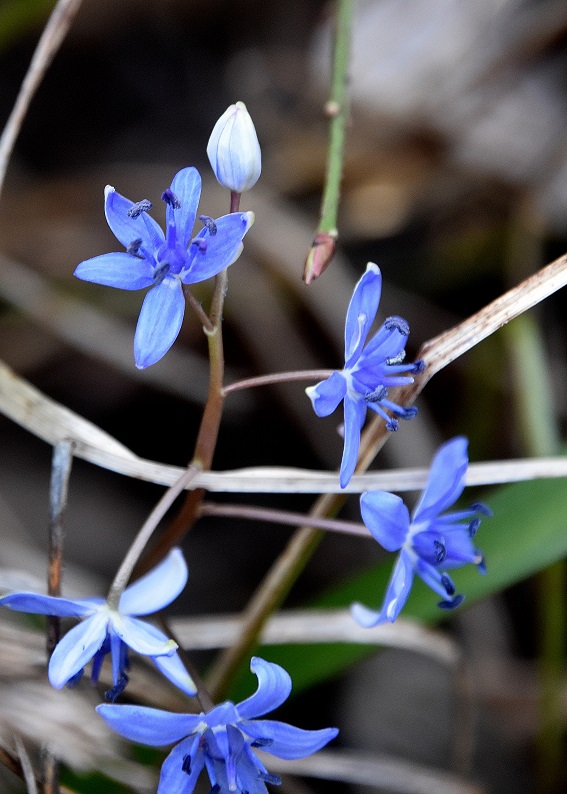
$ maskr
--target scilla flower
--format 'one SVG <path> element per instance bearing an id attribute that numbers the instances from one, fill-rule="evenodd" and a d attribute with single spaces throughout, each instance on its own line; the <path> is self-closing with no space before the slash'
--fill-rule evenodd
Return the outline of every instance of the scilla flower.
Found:
<path id="1" fill-rule="evenodd" d="M 348 308 L 345 329 L 345 368 L 335 372 L 326 380 L 306 389 L 317 416 L 328 416 L 344 399 L 344 448 L 340 471 L 340 484 L 343 489 L 348 484 L 356 467 L 360 442 L 360 433 L 366 417 L 366 409 L 370 408 L 385 419 L 387 428 L 393 431 L 398 428 L 398 421 L 387 414 L 387 410 L 403 419 L 411 419 L 417 412 L 417 407 L 403 408 L 388 400 L 388 388 L 413 383 L 413 378 L 402 373 L 417 373 L 423 369 L 423 362 L 403 364 L 409 327 L 403 319 L 395 316 L 387 319 L 365 347 L 366 339 L 374 320 L 380 300 L 382 277 L 377 265 L 370 263 L 356 286 Z"/>
<path id="2" fill-rule="evenodd" d="M 81 622 L 67 633 L 56 646 L 50 659 L 48 673 L 50 683 L 59 690 L 67 683 L 75 683 L 82 674 L 84 666 L 92 659 L 92 681 L 97 682 L 105 655 L 111 654 L 114 687 L 105 694 L 112 701 L 122 692 L 128 680 L 128 648 L 151 658 L 161 672 L 182 690 L 191 695 L 195 694 L 195 686 L 176 652 L 177 645 L 158 629 L 136 617 L 161 610 L 177 597 L 186 584 L 188 573 L 186 564 L 180 550 L 174 548 L 158 566 L 124 590 L 117 609 L 113 609 L 103 598 L 68 599 L 23 592 L 10 594 L 0 599 L 0 606 L 28 613 L 80 618 Z"/>
<path id="3" fill-rule="evenodd" d="M 205 216 L 199 216 L 204 226 L 194 237 L 193 231 L 201 189 L 201 177 L 194 167 L 179 171 L 162 197 L 166 204 L 166 234 L 147 212 L 153 206 L 146 199 L 135 204 L 118 193 L 110 185 L 105 188 L 105 212 L 108 225 L 127 251 L 106 254 L 89 259 L 79 264 L 74 274 L 82 280 L 127 290 L 135 290 L 151 287 L 144 300 L 137 325 L 134 342 L 135 363 L 138 368 L 144 368 L 156 362 L 165 355 L 179 334 L 185 310 L 183 286 L 206 280 L 230 265 L 238 258 L 242 250 L 242 240 L 254 219 L 253 213 L 232 213 L 215 220 Z"/>
<path id="4" fill-rule="evenodd" d="M 433 460 L 427 484 L 411 518 L 408 509 L 400 498 L 390 493 L 379 491 L 364 493 L 361 497 L 361 511 L 364 522 L 377 541 L 388 551 L 400 551 L 387 590 L 382 608 L 377 612 L 356 603 L 351 608 L 353 616 L 360 625 L 368 627 L 396 619 L 408 598 L 415 573 L 443 599 L 438 606 L 447 609 L 457 607 L 464 599 L 464 595 L 455 595 L 455 586 L 446 571 L 470 563 L 475 564 L 481 573 L 485 573 L 483 554 L 474 546 L 473 539 L 480 524 L 480 516 L 491 516 L 490 510 L 481 504 L 472 505 L 471 509 L 440 515 L 459 498 L 464 488 L 466 471 L 468 466 L 467 438 L 456 437 L 440 447 Z"/>
<path id="5" fill-rule="evenodd" d="M 252 696 L 236 705 L 228 701 L 217 706 L 207 713 L 193 714 L 172 713 L 147 707 L 131 705 L 101 705 L 96 710 L 114 730 L 132 741 L 153 746 L 159 746 L 178 742 L 163 764 L 157 794 L 191 794 L 201 772 L 205 766 L 214 793 L 267 794 L 265 783 L 279 784 L 281 779 L 269 773 L 254 752 L 256 747 L 280 758 L 293 759 L 305 757 L 320 749 L 337 735 L 337 729 L 303 730 L 281 722 L 256 718 L 276 708 L 286 700 L 291 690 L 291 679 L 285 670 L 278 665 L 256 657 L 251 660 L 251 669 L 258 678 L 258 689 Z"/>
<path id="6" fill-rule="evenodd" d="M 207 148 L 207 154 L 216 177 L 221 185 L 236 193 L 241 193 L 252 188 L 259 178 L 261 171 L 261 151 L 253 122 L 243 102 L 238 102 L 229 107 L 216 123 L 211 134 Z"/>

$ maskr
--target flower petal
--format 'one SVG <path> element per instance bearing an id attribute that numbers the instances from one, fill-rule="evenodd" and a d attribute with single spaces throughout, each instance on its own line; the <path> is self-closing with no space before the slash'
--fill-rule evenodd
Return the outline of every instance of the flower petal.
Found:
<path id="1" fill-rule="evenodd" d="M 185 668 L 177 652 L 169 656 L 153 656 L 152 660 L 161 673 L 182 691 L 191 696 L 195 695 L 197 690 L 193 680 Z"/>
<path id="2" fill-rule="evenodd" d="M 340 470 L 339 480 L 341 488 L 345 488 L 348 484 L 353 474 L 357 464 L 360 441 L 361 430 L 365 420 L 366 414 L 366 404 L 361 400 L 353 400 L 347 392 L 344 401 L 344 447 Z"/>
<path id="3" fill-rule="evenodd" d="M 30 592 L 22 592 L 20 593 L 13 593 L 0 598 L 0 605 L 18 611 L 34 614 L 42 614 L 63 617 L 83 617 L 94 613 L 98 604 L 104 603 L 103 599 L 95 599 L 73 600 L 43 595 Z"/>
<path id="4" fill-rule="evenodd" d="M 136 290 L 150 286 L 154 283 L 152 266 L 145 260 L 124 252 L 116 252 L 102 255 L 81 262 L 74 271 L 75 276 L 85 281 L 127 290 Z"/>
<path id="5" fill-rule="evenodd" d="M 134 351 L 136 366 L 140 369 L 150 366 L 160 360 L 168 351 L 177 337 L 181 328 L 185 307 L 185 301 L 181 284 L 178 278 L 166 277 L 161 284 L 150 290 L 145 297 L 139 317 L 134 340 Z"/>
<path id="6" fill-rule="evenodd" d="M 331 414 L 345 397 L 347 390 L 347 383 L 345 378 L 340 371 L 334 371 L 330 377 L 314 386 L 306 388 L 305 391 L 312 403 L 316 415 L 320 417 L 325 417 Z"/>
<path id="7" fill-rule="evenodd" d="M 203 240 L 207 243 L 202 249 L 196 244 L 192 245 L 189 252 L 191 262 L 188 268 L 181 273 L 181 280 L 186 284 L 196 283 L 207 279 L 215 275 L 236 261 L 242 250 L 242 239 L 254 221 L 254 215 L 252 212 L 234 213 L 221 217 L 215 221 L 216 233 L 212 236 L 207 228 L 201 229 L 196 239 Z"/>
<path id="8" fill-rule="evenodd" d="M 98 706 L 96 710 L 113 730 L 130 740 L 151 746 L 160 746 L 170 744 L 188 736 L 195 731 L 201 720 L 200 715 L 173 713 L 148 707 L 133 705 L 121 705 L 103 704 Z"/>
<path id="9" fill-rule="evenodd" d="M 238 713 L 242 719 L 251 719 L 269 712 L 280 706 L 289 696 L 292 686 L 291 678 L 285 670 L 280 666 L 257 657 L 252 657 L 249 669 L 258 677 L 258 686 L 256 692 L 251 696 L 236 706 Z"/>
<path id="10" fill-rule="evenodd" d="M 382 277 L 378 266 L 373 263 L 368 263 L 366 271 L 356 285 L 347 312 L 345 327 L 345 368 L 351 367 L 360 354 L 369 331 L 374 321 L 380 301 Z"/>
<path id="11" fill-rule="evenodd" d="M 108 224 L 115 236 L 127 249 L 136 241 L 142 240 L 143 246 L 151 252 L 156 251 L 165 239 L 162 229 L 152 217 L 145 212 L 141 212 L 137 217 L 129 217 L 128 212 L 134 205 L 134 203 L 115 191 L 114 187 L 108 185 L 105 189 L 105 213 Z"/>
<path id="12" fill-rule="evenodd" d="M 100 648 L 104 641 L 107 633 L 108 614 L 99 612 L 84 620 L 78 625 L 71 629 L 60 641 L 56 646 L 49 662 L 48 674 L 49 680 L 54 688 L 60 689 L 75 675 L 84 668 L 86 664 Z"/>
<path id="13" fill-rule="evenodd" d="M 190 167 L 180 170 L 175 176 L 171 184 L 171 192 L 179 199 L 180 206 L 175 209 L 168 204 L 167 210 L 168 216 L 172 212 L 176 230 L 176 238 L 179 244 L 185 249 L 189 246 L 192 236 L 201 190 L 201 176 L 195 167 Z"/>
<path id="14" fill-rule="evenodd" d="M 468 465 L 468 440 L 464 437 L 459 436 L 452 439 L 441 446 L 434 457 L 432 463 L 427 484 L 414 511 L 413 522 L 417 523 L 434 517 L 455 503 L 461 494 L 465 485 L 465 477 Z"/>
<path id="15" fill-rule="evenodd" d="M 443 583 L 443 577 L 442 573 L 429 563 L 422 559 L 418 559 L 416 565 L 416 572 L 420 577 L 430 588 L 444 599 L 446 599 L 453 594 L 447 592 L 447 588 Z"/>
<path id="16" fill-rule="evenodd" d="M 271 741 L 264 749 L 269 753 L 283 759 L 296 759 L 304 757 L 320 749 L 337 736 L 339 730 L 335 728 L 329 728 L 318 730 L 304 730 L 279 721 L 265 720 L 253 720 L 240 723 L 241 729 L 252 738 L 258 740 L 266 739 Z"/>
<path id="17" fill-rule="evenodd" d="M 386 621 L 394 622 L 404 605 L 410 592 L 413 579 L 413 566 L 410 556 L 402 549 L 394 567 L 382 606 L 379 612 L 375 613 L 360 604 L 352 604 L 351 613 L 356 621 L 365 627 L 371 627 Z"/>
<path id="18" fill-rule="evenodd" d="M 158 789 L 156 794 L 192 794 L 198 778 L 204 766 L 204 752 L 199 746 L 200 735 L 182 742 L 171 751 L 162 765 Z M 189 772 L 185 771 L 184 766 L 189 760 Z"/>
<path id="19" fill-rule="evenodd" d="M 376 540 L 388 551 L 396 551 L 401 548 L 406 539 L 410 524 L 410 518 L 409 511 L 401 498 L 393 494 L 382 491 L 364 492 L 360 499 L 361 514 L 365 524 Z"/>
<path id="20" fill-rule="evenodd" d="M 163 634 L 143 621 L 136 618 L 111 612 L 110 617 L 112 629 L 121 639 L 128 646 L 138 653 L 152 657 L 165 655 L 170 657 L 178 647 L 174 641 L 169 639 Z"/>
<path id="21" fill-rule="evenodd" d="M 180 548 L 174 548 L 169 553 L 155 568 L 125 589 L 119 601 L 119 612 L 128 615 L 146 615 L 159 611 L 172 602 L 184 589 L 188 576 L 188 569 Z"/>

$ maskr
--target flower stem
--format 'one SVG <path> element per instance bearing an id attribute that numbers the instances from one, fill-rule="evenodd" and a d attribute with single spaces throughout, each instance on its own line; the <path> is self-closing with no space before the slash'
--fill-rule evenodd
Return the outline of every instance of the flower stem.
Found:
<path id="1" fill-rule="evenodd" d="M 362 523 L 325 518 L 308 517 L 303 513 L 237 504 L 205 502 L 200 507 L 200 516 L 218 516 L 253 520 L 293 526 L 303 526 L 308 522 L 311 527 L 323 530 L 359 536 L 366 538 L 370 536 L 367 528 Z"/>
<path id="2" fill-rule="evenodd" d="M 312 370 L 306 370 L 275 373 L 244 379 L 225 386 L 222 391 L 224 396 L 232 392 L 255 387 L 279 383 L 298 381 L 305 381 L 320 380 L 328 378 L 333 372 L 333 370 L 317 369 Z"/>

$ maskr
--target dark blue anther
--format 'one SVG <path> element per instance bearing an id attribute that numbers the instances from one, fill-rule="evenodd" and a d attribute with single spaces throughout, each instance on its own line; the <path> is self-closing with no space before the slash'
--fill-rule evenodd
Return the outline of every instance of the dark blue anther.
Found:
<path id="1" fill-rule="evenodd" d="M 260 772 L 259 775 L 260 779 L 265 782 L 274 785 L 281 785 L 282 782 L 280 776 L 272 774 Z"/>
<path id="2" fill-rule="evenodd" d="M 418 374 L 424 371 L 425 367 L 426 366 L 424 361 L 420 359 L 414 362 L 413 367 L 411 371 L 414 374 Z"/>
<path id="3" fill-rule="evenodd" d="M 387 397 L 388 391 L 386 387 L 380 384 L 377 388 L 372 391 L 365 394 L 364 397 L 365 402 L 379 402 Z"/>
<path id="4" fill-rule="evenodd" d="M 169 272 L 170 270 L 170 264 L 166 262 L 161 264 L 155 269 L 153 279 L 154 277 L 154 284 L 157 285 L 161 284 Z"/>
<path id="5" fill-rule="evenodd" d="M 397 316 L 391 316 L 385 320 L 384 327 L 389 331 L 396 330 L 400 332 L 403 336 L 408 336 L 410 331 L 408 323 L 402 318 Z"/>
<path id="6" fill-rule="evenodd" d="M 457 596 L 452 600 L 448 601 L 449 600 L 444 600 L 438 603 L 439 607 L 446 610 L 452 610 L 456 608 L 462 604 L 465 599 L 464 595 L 461 594 Z"/>
<path id="7" fill-rule="evenodd" d="M 164 202 L 170 206 L 175 209 L 179 209 L 182 205 L 176 195 L 172 192 L 170 188 L 167 188 L 163 193 L 161 198 Z"/>
<path id="8" fill-rule="evenodd" d="M 395 419 L 391 418 L 386 424 L 386 429 L 391 432 L 396 432 L 399 428 L 399 422 Z"/>
<path id="9" fill-rule="evenodd" d="M 130 218 L 137 218 L 144 212 L 148 211 L 152 208 L 152 204 L 149 200 L 145 199 L 134 204 L 128 209 L 127 214 Z"/>
<path id="10" fill-rule="evenodd" d="M 481 519 L 477 518 L 474 518 L 470 523 L 468 529 L 469 535 L 472 539 L 475 536 L 481 523 Z"/>
<path id="11" fill-rule="evenodd" d="M 127 674 L 122 674 L 119 679 L 117 683 L 110 689 L 105 692 L 104 696 L 107 701 L 113 702 L 121 695 L 125 688 L 129 680 Z"/>
<path id="12" fill-rule="evenodd" d="M 441 582 L 446 591 L 449 596 L 453 596 L 455 592 L 455 586 L 448 574 L 444 573 L 441 576 Z"/>
<path id="13" fill-rule="evenodd" d="M 189 775 L 191 771 L 191 758 L 189 754 L 188 754 L 183 757 L 182 767 L 182 771 Z"/>
<path id="14" fill-rule="evenodd" d="M 436 553 L 436 560 L 437 564 L 442 563 L 446 556 L 446 546 L 442 542 L 435 540 L 434 545 Z"/>
<path id="15" fill-rule="evenodd" d="M 403 414 L 401 414 L 401 418 L 405 420 L 408 420 L 412 419 L 416 416 L 418 412 L 418 408 L 414 406 L 405 409 Z"/>
<path id="16" fill-rule="evenodd" d="M 195 237 L 191 242 L 191 245 L 196 245 L 200 252 L 205 253 L 207 249 L 207 241 L 203 238 L 199 237 Z"/>
<path id="17" fill-rule="evenodd" d="M 137 256 L 139 255 L 139 250 L 142 243 L 142 239 L 138 238 L 133 241 L 128 245 L 127 249 L 127 253 Z"/>
<path id="18" fill-rule="evenodd" d="M 403 362 L 405 358 L 406 354 L 405 350 L 402 350 L 399 354 L 393 357 L 389 358 L 385 360 L 386 365 L 390 365 L 391 366 L 399 364 Z"/>
<path id="19" fill-rule="evenodd" d="M 210 216 L 202 215 L 198 218 L 208 230 L 211 236 L 215 236 L 217 232 L 217 226 L 214 220 Z"/>
<path id="20" fill-rule="evenodd" d="M 471 510 L 475 511 L 475 512 L 479 513 L 485 517 L 492 517 L 493 513 L 491 509 L 486 505 L 482 503 L 475 503 L 471 505 Z"/>
<path id="21" fill-rule="evenodd" d="M 249 745 L 253 748 L 261 748 L 269 746 L 273 743 L 273 739 L 267 738 L 257 738 Z"/>

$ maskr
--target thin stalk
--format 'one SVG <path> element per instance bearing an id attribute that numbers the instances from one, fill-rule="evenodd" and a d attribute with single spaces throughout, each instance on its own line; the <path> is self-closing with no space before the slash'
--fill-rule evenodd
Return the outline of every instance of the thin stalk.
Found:
<path id="1" fill-rule="evenodd" d="M 226 503 L 219 504 L 205 501 L 200 507 L 200 516 L 215 516 L 245 519 L 281 524 L 291 526 L 304 526 L 308 518 L 306 514 L 297 512 L 279 510 L 268 508 Z M 310 526 L 321 530 L 353 535 L 365 538 L 372 537 L 364 524 L 360 523 L 327 518 L 318 518 L 311 516 L 309 520 Z"/>
<path id="2" fill-rule="evenodd" d="M 177 652 L 188 672 L 193 680 L 197 691 L 195 696 L 199 703 L 203 712 L 209 712 L 214 708 L 214 704 L 203 682 L 199 673 L 181 643 L 178 637 L 165 617 L 160 616 L 160 622 L 165 633 L 169 637 L 178 645 Z"/>
<path id="3" fill-rule="evenodd" d="M 306 370 L 275 373 L 243 379 L 235 382 L 224 387 L 222 391 L 224 396 L 233 392 L 245 389 L 274 384 L 301 381 L 305 381 L 320 380 L 328 378 L 333 372 L 333 370 L 317 369 Z"/>

